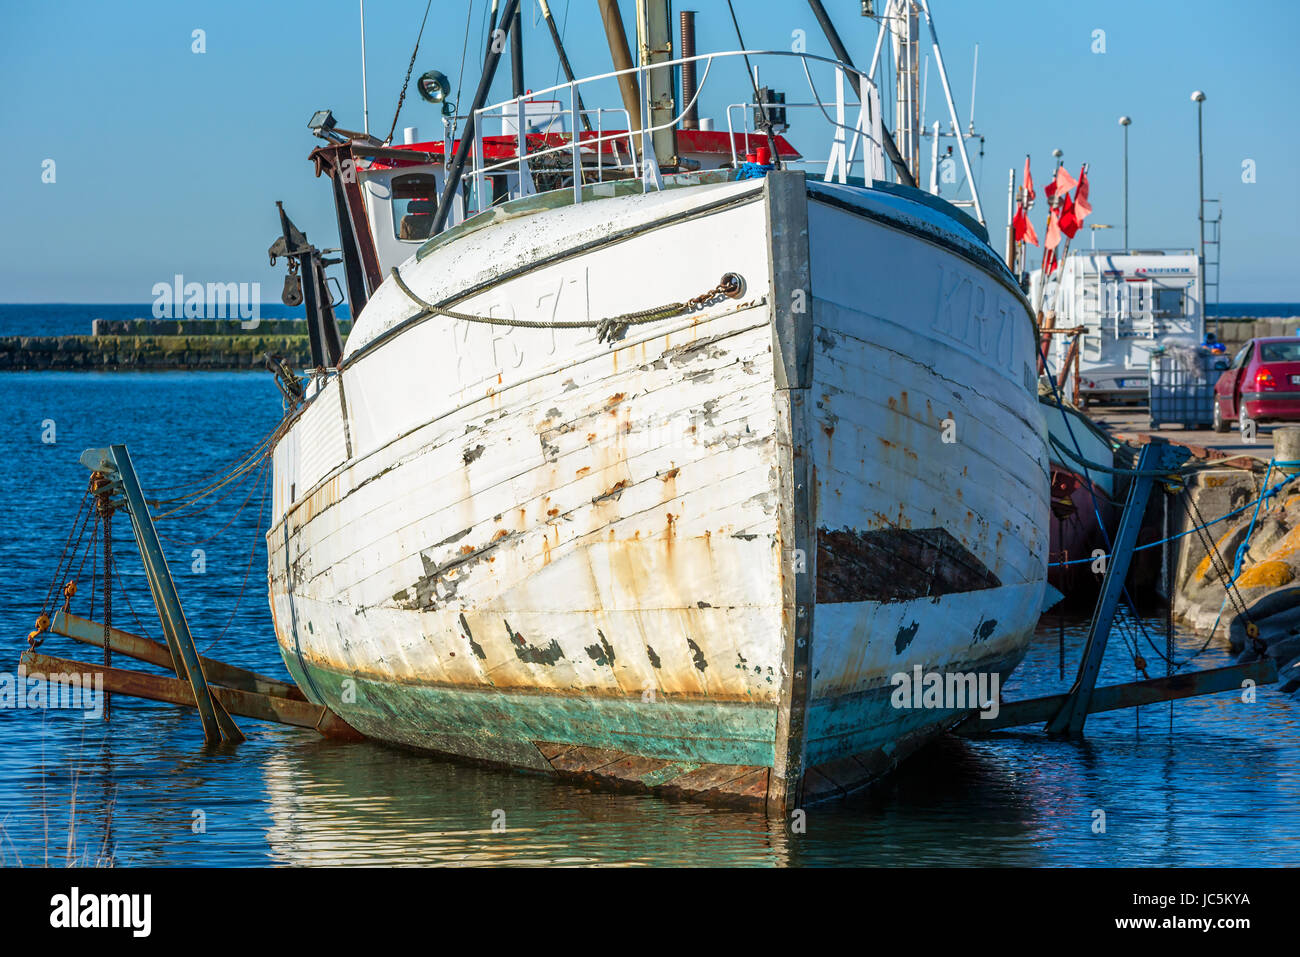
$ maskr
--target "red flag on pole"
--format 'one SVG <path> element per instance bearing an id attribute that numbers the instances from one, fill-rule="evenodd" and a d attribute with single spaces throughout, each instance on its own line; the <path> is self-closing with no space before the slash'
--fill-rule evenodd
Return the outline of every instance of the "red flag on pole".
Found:
<path id="1" fill-rule="evenodd" d="M 1077 182 L 1068 172 L 1063 165 L 1057 169 L 1053 193 L 1067 192 L 1077 186 Z"/>
<path id="2" fill-rule="evenodd" d="M 1036 246 L 1040 245 L 1039 240 L 1030 220 L 1023 206 L 1018 203 L 1016 212 L 1013 218 L 1014 237 L 1016 242 L 1028 242 Z"/>
<path id="3" fill-rule="evenodd" d="M 1061 233 L 1059 227 L 1058 218 L 1056 210 L 1052 210 L 1049 215 L 1045 240 L 1045 252 L 1054 250 L 1061 240 Z"/>
<path id="4" fill-rule="evenodd" d="M 1059 229 L 1071 240 L 1079 230 L 1081 223 L 1076 217 L 1075 204 L 1067 191 L 1063 196 L 1058 209 L 1058 217 Z"/>
<path id="5" fill-rule="evenodd" d="M 1092 211 L 1092 207 L 1088 201 L 1089 189 L 1085 166 L 1081 170 L 1074 198 L 1074 212 L 1080 225 Z"/>
<path id="6" fill-rule="evenodd" d="M 1024 189 L 1025 205 L 1026 209 L 1031 208 L 1036 198 L 1033 181 L 1030 169 L 1030 158 L 1027 154 L 1025 163 L 1024 182 Z"/>

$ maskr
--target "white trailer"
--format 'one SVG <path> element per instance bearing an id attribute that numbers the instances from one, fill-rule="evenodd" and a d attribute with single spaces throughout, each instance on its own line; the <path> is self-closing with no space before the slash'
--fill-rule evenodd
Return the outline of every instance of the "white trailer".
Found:
<path id="1" fill-rule="evenodd" d="M 1079 374 L 1068 378 L 1066 393 L 1081 405 L 1099 401 L 1146 401 L 1150 352 L 1160 345 L 1197 345 L 1204 337 L 1204 316 L 1200 301 L 1197 255 L 1192 249 L 1136 250 L 1072 250 L 1043 291 L 1041 269 L 1031 273 L 1029 301 L 1042 304 L 1045 325 L 1059 329 L 1084 328 L 1079 338 Z M 1059 371 L 1067 361 L 1072 335 L 1052 335 L 1051 355 L 1054 373 Z"/>

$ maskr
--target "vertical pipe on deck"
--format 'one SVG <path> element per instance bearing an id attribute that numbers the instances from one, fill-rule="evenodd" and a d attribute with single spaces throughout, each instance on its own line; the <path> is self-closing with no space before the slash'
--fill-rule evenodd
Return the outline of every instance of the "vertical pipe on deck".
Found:
<path id="1" fill-rule="evenodd" d="M 683 129 L 698 129 L 698 106 L 693 103 L 697 91 L 696 64 L 689 59 L 696 55 L 695 11 L 684 10 L 680 12 L 680 56 L 684 61 L 680 67 L 681 101 L 684 106 L 689 104 L 683 117 L 681 125 Z"/>
<path id="2" fill-rule="evenodd" d="M 523 47 L 521 23 L 521 10 L 516 6 L 510 28 L 511 50 L 511 60 L 513 95 L 516 99 L 525 95 L 523 61 Z"/>

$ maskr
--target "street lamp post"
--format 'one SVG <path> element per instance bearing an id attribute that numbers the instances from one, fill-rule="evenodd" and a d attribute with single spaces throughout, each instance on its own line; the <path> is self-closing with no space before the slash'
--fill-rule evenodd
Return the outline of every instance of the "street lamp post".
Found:
<path id="1" fill-rule="evenodd" d="M 1129 193 L 1128 160 L 1128 128 L 1131 123 L 1131 118 L 1126 115 L 1120 117 L 1118 122 L 1123 128 L 1124 133 L 1123 172 L 1123 217 L 1124 247 L 1127 252 L 1129 246 L 1129 209 L 1128 205 Z"/>
<path id="2" fill-rule="evenodd" d="M 1198 261 L 1198 291 L 1203 323 L 1206 312 L 1205 291 L 1205 247 L 1206 243 L 1204 209 L 1204 165 L 1203 142 L 1203 104 L 1207 96 L 1203 91 L 1197 90 L 1191 94 L 1191 99 L 1197 106 L 1198 148 L 1198 219 L 1200 234 L 1200 243 Z"/>

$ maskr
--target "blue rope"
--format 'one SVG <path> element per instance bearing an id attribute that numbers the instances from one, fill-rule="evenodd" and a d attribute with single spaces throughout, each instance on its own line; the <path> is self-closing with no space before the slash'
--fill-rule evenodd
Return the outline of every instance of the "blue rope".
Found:
<path id="1" fill-rule="evenodd" d="M 1266 498 L 1275 496 L 1292 480 L 1300 478 L 1300 474 L 1288 476 L 1272 489 L 1267 488 L 1267 483 L 1259 499 L 1254 500 L 1215 519 L 1193 527 L 1168 538 L 1135 547 L 1135 552 L 1157 547 L 1179 539 L 1202 529 L 1206 529 L 1244 512 L 1253 507 L 1257 508 Z M 1049 563 L 1049 568 L 1064 567 L 1093 562 L 1092 557 L 1070 561 Z M 1300 463 L 1284 462 L 1275 462 L 1277 466 L 1300 467 Z M 1237 577 L 1238 569 L 1234 568 L 1233 582 Z"/>
<path id="2" fill-rule="evenodd" d="M 763 178 L 774 168 L 772 165 L 764 165 L 747 161 L 740 164 L 737 168 L 736 180 L 756 179 Z"/>

